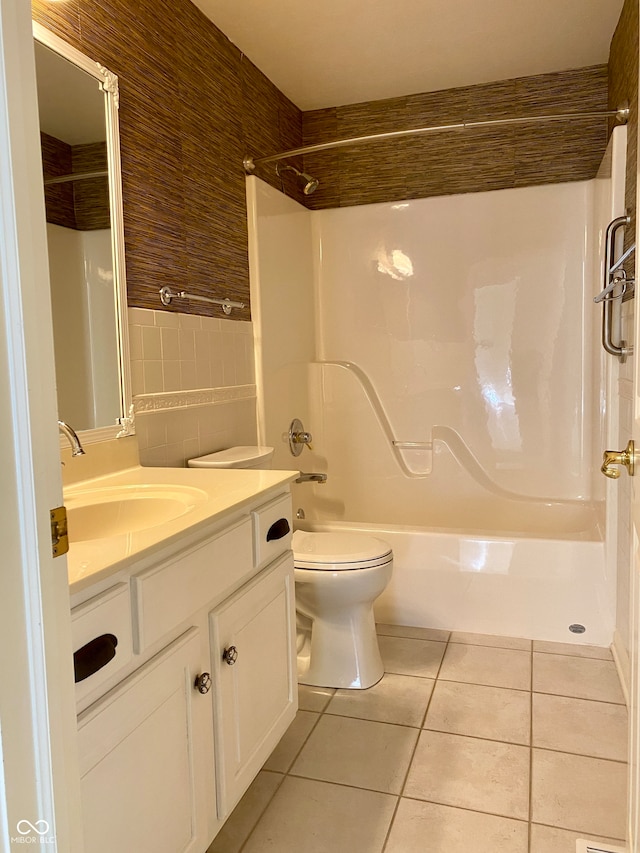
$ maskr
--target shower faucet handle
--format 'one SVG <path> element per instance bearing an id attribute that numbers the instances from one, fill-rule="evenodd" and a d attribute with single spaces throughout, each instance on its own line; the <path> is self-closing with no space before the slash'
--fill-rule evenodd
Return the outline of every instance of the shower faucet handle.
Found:
<path id="1" fill-rule="evenodd" d="M 626 448 L 621 451 L 614 451 L 606 450 L 603 454 L 603 463 L 601 467 L 601 472 L 606 476 L 612 479 L 617 479 L 620 475 L 619 465 L 626 467 L 629 475 L 633 476 L 635 472 L 635 467 L 636 457 L 634 441 L 630 440 Z"/>
<path id="2" fill-rule="evenodd" d="M 310 432 L 305 431 L 304 427 L 300 419 L 296 418 L 291 422 L 288 434 L 289 445 L 292 455 L 299 456 L 305 445 L 311 450 L 313 449 L 312 444 L 312 436 Z"/>

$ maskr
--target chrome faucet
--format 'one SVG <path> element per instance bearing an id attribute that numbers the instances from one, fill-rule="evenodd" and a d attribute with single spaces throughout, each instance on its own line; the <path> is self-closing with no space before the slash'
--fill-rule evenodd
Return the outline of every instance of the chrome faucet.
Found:
<path id="1" fill-rule="evenodd" d="M 299 477 L 294 481 L 297 483 L 312 482 L 323 483 L 327 483 L 327 473 L 308 473 L 300 472 Z"/>
<path id="2" fill-rule="evenodd" d="M 84 455 L 85 452 L 77 435 L 73 428 L 61 420 L 58 420 L 59 431 L 64 434 L 71 444 L 72 452 L 72 456 Z"/>

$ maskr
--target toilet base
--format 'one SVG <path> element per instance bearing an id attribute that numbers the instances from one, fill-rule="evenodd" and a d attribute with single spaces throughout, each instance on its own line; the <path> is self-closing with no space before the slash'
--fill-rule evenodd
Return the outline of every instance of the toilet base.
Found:
<path id="1" fill-rule="evenodd" d="M 329 623 L 318 620 L 311 620 L 299 613 L 298 626 L 298 682 L 305 685 L 330 688 L 367 689 L 379 681 L 385 672 L 378 645 L 373 612 L 370 604 L 350 610 L 348 620 Z"/>

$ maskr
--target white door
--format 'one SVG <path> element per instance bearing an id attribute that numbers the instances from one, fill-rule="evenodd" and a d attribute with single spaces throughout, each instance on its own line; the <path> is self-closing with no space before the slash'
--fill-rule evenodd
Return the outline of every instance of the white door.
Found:
<path id="1" fill-rule="evenodd" d="M 33 843 L 41 850 L 78 852 L 82 849 L 77 759 L 66 558 L 51 558 L 49 509 L 62 503 L 44 212 L 30 6 L 25 0 L 0 0 L 0 504 L 0 676 L 0 849 L 8 851 Z"/>
<path id="2" fill-rule="evenodd" d="M 636 476 L 633 477 L 632 506 L 632 527 L 633 545 L 631 575 L 630 606 L 631 685 L 630 694 L 629 794 L 628 825 L 628 845 L 630 853 L 640 853 L 640 471 L 636 471 Z M 633 357 L 634 369 L 633 394 L 633 436 L 637 447 L 640 448 L 640 282 L 637 281 L 635 303 L 635 348 Z M 640 215 L 636 223 L 636 246 L 640 238 Z M 640 274 L 640 264 L 636 252 L 635 273 L 637 279 Z M 640 160 L 637 166 L 637 177 L 640 177 Z M 636 209 L 640 211 L 639 198 L 637 194 Z M 640 455 L 636 454 L 636 460 L 640 462 Z M 637 185 L 640 190 L 640 181 Z"/>

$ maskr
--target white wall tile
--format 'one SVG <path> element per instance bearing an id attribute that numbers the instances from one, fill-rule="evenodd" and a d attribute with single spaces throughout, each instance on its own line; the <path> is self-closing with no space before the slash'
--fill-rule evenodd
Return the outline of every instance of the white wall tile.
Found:
<path id="1" fill-rule="evenodd" d="M 162 356 L 163 360 L 177 360 L 180 358 L 179 343 L 179 332 L 177 327 L 163 327 L 161 330 L 161 338 Z"/>
<path id="2" fill-rule="evenodd" d="M 141 328 L 142 334 L 142 340 L 143 356 L 145 360 L 158 360 L 162 358 L 161 336 L 161 332 L 159 328 L 152 326 L 144 326 Z"/>

